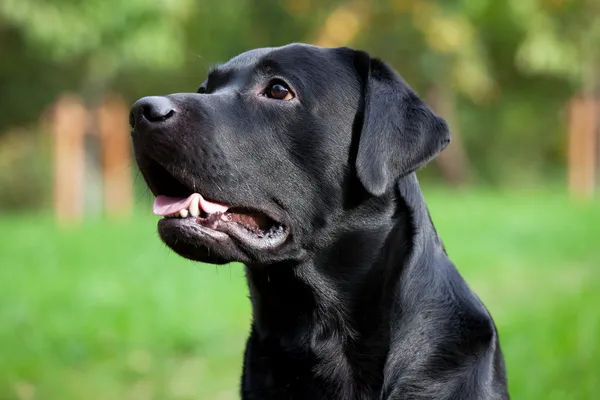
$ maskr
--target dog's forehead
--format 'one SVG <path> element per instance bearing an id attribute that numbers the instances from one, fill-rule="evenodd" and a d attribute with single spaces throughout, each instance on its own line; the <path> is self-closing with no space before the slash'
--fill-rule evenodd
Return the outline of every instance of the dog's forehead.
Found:
<path id="1" fill-rule="evenodd" d="M 264 66 L 272 62 L 288 71 L 295 69 L 302 69 L 313 64 L 322 62 L 326 60 L 331 62 L 335 59 L 334 54 L 334 50 L 306 44 L 291 44 L 280 47 L 268 47 L 249 50 L 234 57 L 224 64 L 215 69 L 220 73 L 229 73 L 237 71 L 251 71 Z"/>
<path id="2" fill-rule="evenodd" d="M 261 59 L 269 54 L 274 53 L 272 52 L 278 48 L 269 47 L 263 48 L 253 49 L 240 54 L 236 56 L 231 59 L 226 63 L 221 66 L 224 69 L 237 69 L 250 67 L 257 64 Z"/>

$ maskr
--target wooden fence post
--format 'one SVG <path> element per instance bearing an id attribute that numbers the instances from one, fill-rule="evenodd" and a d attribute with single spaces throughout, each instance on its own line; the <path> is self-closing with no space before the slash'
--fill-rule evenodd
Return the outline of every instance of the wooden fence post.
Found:
<path id="1" fill-rule="evenodd" d="M 596 167 L 597 145 L 597 134 L 599 123 L 599 119 L 597 113 L 598 109 L 598 100 L 589 96 L 573 98 L 569 105 L 569 139 L 568 170 L 569 191 L 572 197 L 583 199 L 589 199 L 594 196 Z"/>
<path id="2" fill-rule="evenodd" d="M 122 217 L 130 213 L 133 203 L 133 184 L 130 166 L 132 161 L 131 156 L 129 118 L 129 108 L 123 99 L 116 95 L 106 97 L 98 110 L 98 121 L 101 146 L 103 179 L 104 185 L 104 207 L 107 215 L 115 217 Z"/>
<path id="3" fill-rule="evenodd" d="M 56 102 L 53 110 L 52 117 L 49 123 L 53 139 L 55 173 L 54 178 L 54 210 L 59 222 L 76 222 L 82 219 L 83 213 L 83 188 L 84 166 L 84 137 L 87 121 L 87 114 L 84 104 L 80 97 L 72 95 L 65 95 Z"/>

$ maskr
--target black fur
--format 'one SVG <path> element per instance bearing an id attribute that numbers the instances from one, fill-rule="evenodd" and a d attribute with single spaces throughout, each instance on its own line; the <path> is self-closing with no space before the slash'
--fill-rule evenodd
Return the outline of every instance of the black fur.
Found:
<path id="1" fill-rule="evenodd" d="M 253 320 L 245 354 L 241 391 L 244 400 L 291 399 L 465 399 L 508 399 L 504 363 L 492 318 L 449 259 L 431 221 L 415 172 L 449 143 L 449 133 L 445 122 L 431 111 L 389 66 L 365 53 L 345 48 L 331 49 L 295 44 L 284 47 L 249 51 L 212 70 L 200 94 L 176 94 L 161 98 L 143 99 L 134 105 L 132 115 L 134 148 L 139 167 L 153 193 L 184 196 L 195 190 L 209 200 L 263 212 L 286 226 L 288 237 L 282 245 L 265 247 L 233 237 L 219 238 L 193 224 L 158 223 L 161 238 L 179 254 L 192 259 L 215 263 L 240 261 L 245 264 L 253 309 Z M 296 97 L 288 101 L 267 98 L 261 95 L 275 78 L 287 83 Z M 173 112 L 167 120 L 144 121 L 143 107 L 171 107 Z"/>

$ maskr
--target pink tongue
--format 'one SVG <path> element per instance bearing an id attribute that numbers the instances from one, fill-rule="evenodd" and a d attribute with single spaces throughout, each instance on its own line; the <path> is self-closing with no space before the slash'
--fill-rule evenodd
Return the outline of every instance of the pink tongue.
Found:
<path id="1" fill-rule="evenodd" d="M 160 216 L 165 216 L 177 213 L 180 211 L 189 207 L 193 200 L 197 201 L 194 199 L 198 198 L 200 207 L 205 212 L 210 214 L 218 212 L 224 213 L 228 208 L 227 206 L 220 204 L 207 201 L 199 193 L 194 193 L 186 198 L 169 197 L 161 195 L 156 197 L 153 206 L 153 214 Z"/>

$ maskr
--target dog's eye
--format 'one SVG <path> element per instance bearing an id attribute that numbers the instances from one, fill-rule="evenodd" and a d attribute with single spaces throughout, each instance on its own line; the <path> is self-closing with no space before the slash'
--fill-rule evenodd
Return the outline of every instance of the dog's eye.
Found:
<path id="1" fill-rule="evenodd" d="M 293 94 L 286 84 L 282 82 L 275 82 L 268 87 L 265 92 L 265 96 L 273 99 L 282 100 L 290 100 L 294 98 Z"/>
<path id="2" fill-rule="evenodd" d="M 206 93 L 207 87 L 207 83 L 205 82 L 197 89 L 197 93 L 202 94 Z"/>

